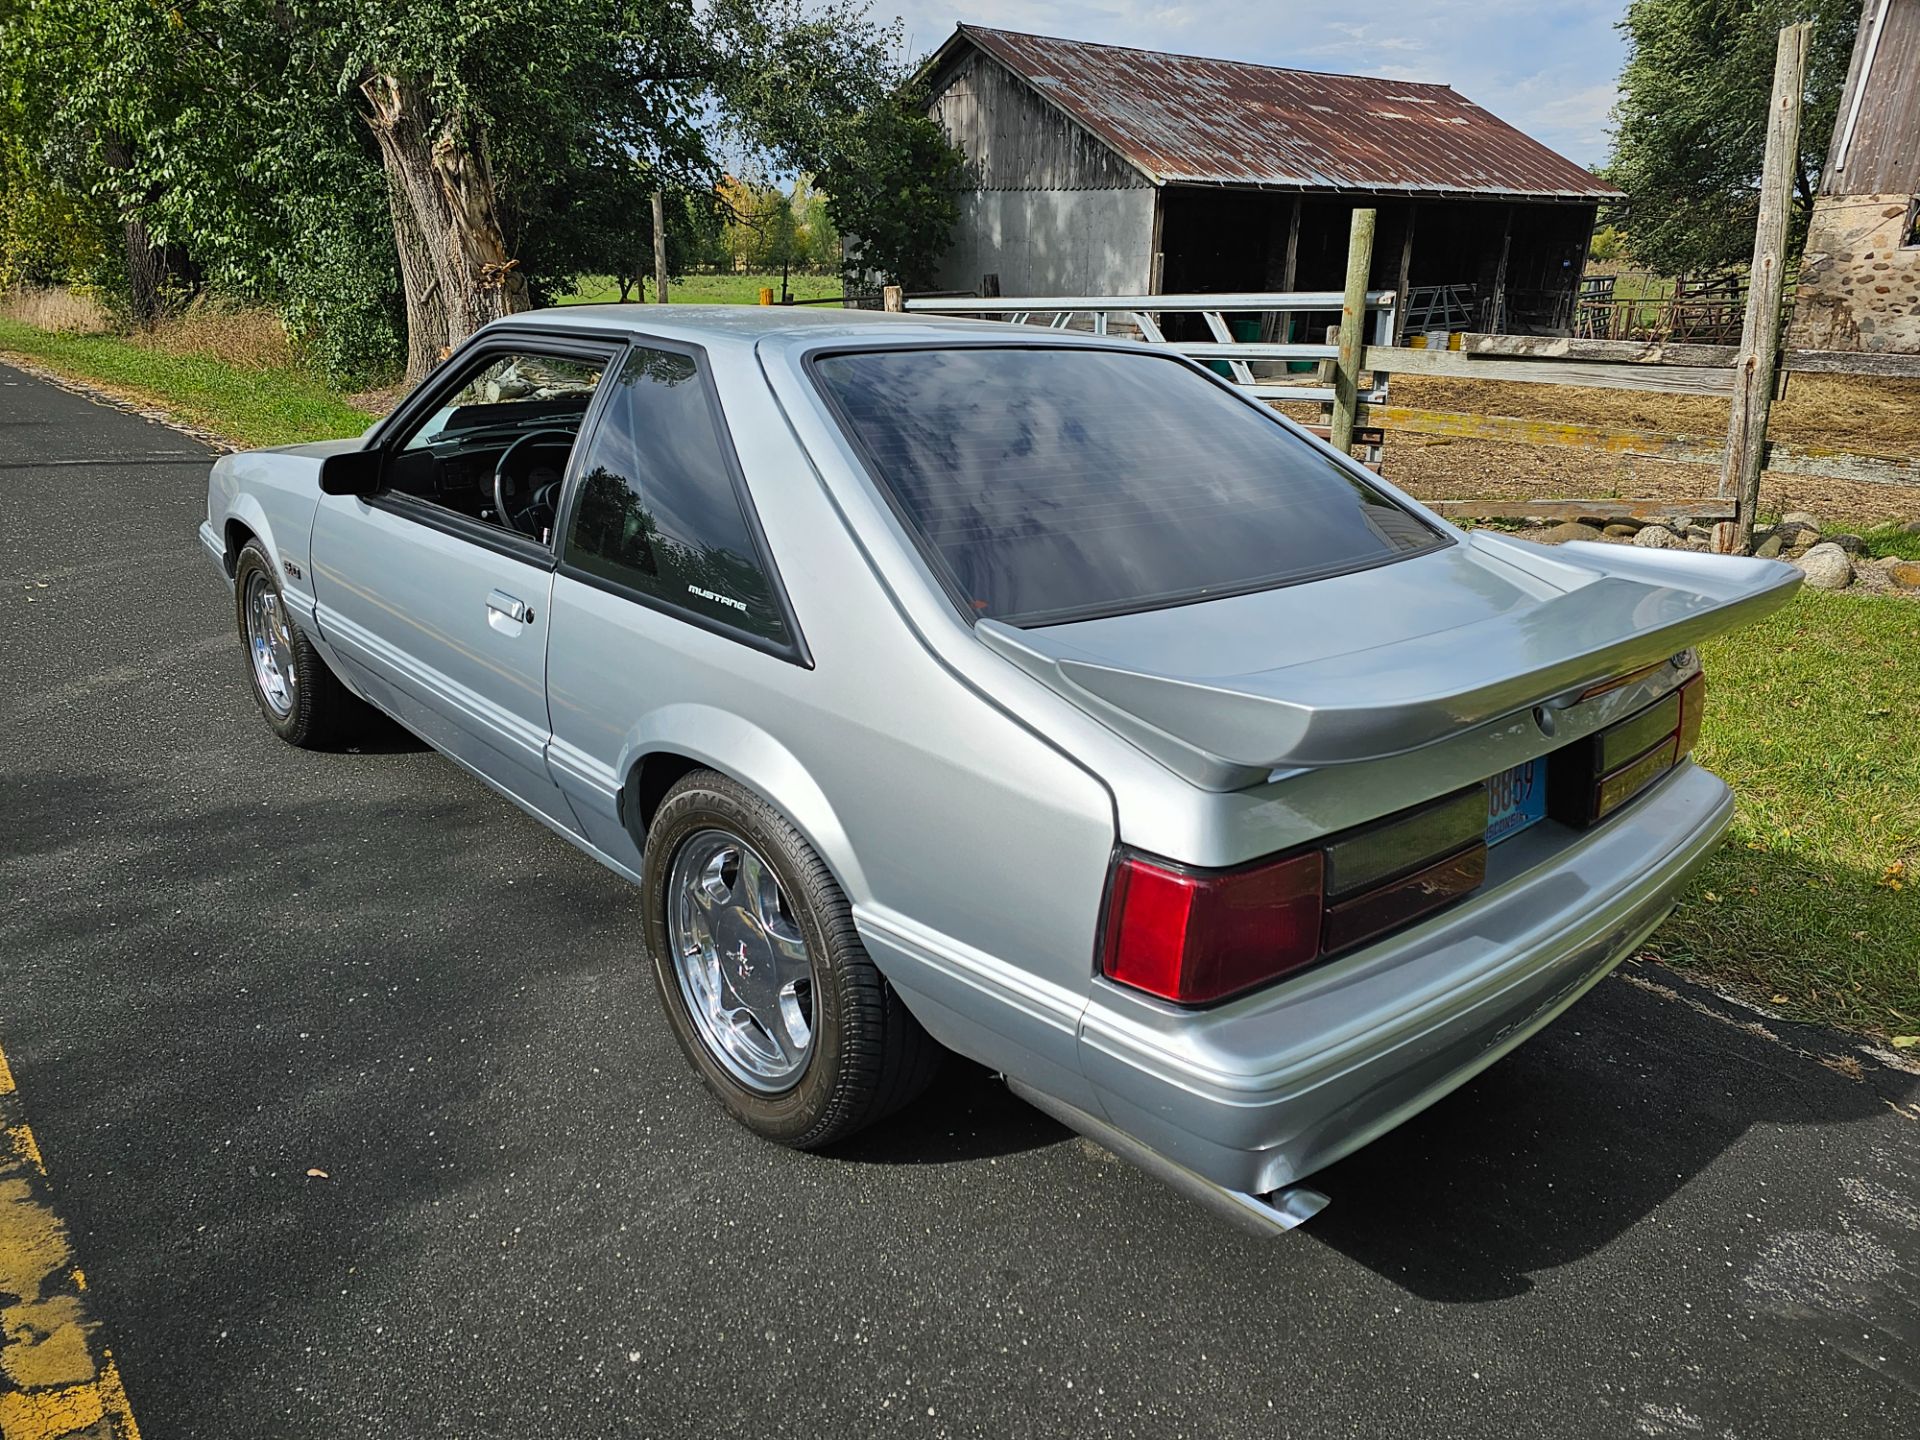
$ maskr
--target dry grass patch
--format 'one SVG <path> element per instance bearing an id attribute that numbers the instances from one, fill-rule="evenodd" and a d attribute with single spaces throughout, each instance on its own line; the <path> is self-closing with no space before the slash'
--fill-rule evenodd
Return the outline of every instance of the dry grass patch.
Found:
<path id="1" fill-rule="evenodd" d="M 99 334 L 112 329 L 112 317 L 104 306 L 96 300 L 61 287 L 34 287 L 13 288 L 0 295 L 0 316 L 50 332 L 62 334 Z"/>
<path id="2" fill-rule="evenodd" d="M 179 313 L 163 317 L 148 329 L 135 332 L 128 337 L 134 345 L 175 356 L 208 356 L 242 369 L 287 369 L 294 365 L 294 356 L 284 328 L 278 317 L 268 310 L 197 301 Z"/>

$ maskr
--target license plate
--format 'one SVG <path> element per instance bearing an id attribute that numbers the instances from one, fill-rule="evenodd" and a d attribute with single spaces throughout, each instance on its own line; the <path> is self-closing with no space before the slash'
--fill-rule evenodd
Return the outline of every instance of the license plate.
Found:
<path id="1" fill-rule="evenodd" d="M 1546 817 L 1545 760 L 1537 759 L 1513 768 L 1493 777 L 1489 782 L 1488 820 L 1485 835 L 1486 843 L 1491 846 L 1509 838 Z"/>

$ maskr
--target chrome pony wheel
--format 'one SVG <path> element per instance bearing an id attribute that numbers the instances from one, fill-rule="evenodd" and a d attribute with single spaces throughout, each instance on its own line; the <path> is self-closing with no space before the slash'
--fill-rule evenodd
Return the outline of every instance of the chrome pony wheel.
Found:
<path id="1" fill-rule="evenodd" d="M 750 1089 L 770 1095 L 792 1088 L 808 1065 L 814 1036 L 813 967 L 792 906 L 762 856 L 737 836 L 720 829 L 702 829 L 687 838 L 674 857 L 666 894 L 673 968 L 683 999 L 706 1048 L 731 1076 Z"/>
<path id="2" fill-rule="evenodd" d="M 297 681 L 293 656 L 293 637 L 280 595 L 266 574 L 256 570 L 248 576 L 244 608 L 246 639 L 257 689 L 275 716 L 283 718 L 291 714 L 297 699 Z"/>

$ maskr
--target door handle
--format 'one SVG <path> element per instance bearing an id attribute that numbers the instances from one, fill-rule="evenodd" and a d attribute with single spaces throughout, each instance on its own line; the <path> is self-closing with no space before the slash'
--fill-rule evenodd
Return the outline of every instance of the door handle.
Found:
<path id="1" fill-rule="evenodd" d="M 523 601 L 496 588 L 487 595 L 486 604 L 488 609 L 514 622 L 526 622 L 531 620 L 531 612 Z"/>

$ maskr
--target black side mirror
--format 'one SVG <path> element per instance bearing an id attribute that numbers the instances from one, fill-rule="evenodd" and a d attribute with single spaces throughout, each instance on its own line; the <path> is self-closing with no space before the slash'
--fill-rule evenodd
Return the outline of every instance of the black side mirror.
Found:
<path id="1" fill-rule="evenodd" d="M 381 487 L 384 468 L 382 452 L 376 447 L 337 453 L 322 459 L 319 472 L 319 486 L 323 494 L 365 497 L 377 493 Z"/>

